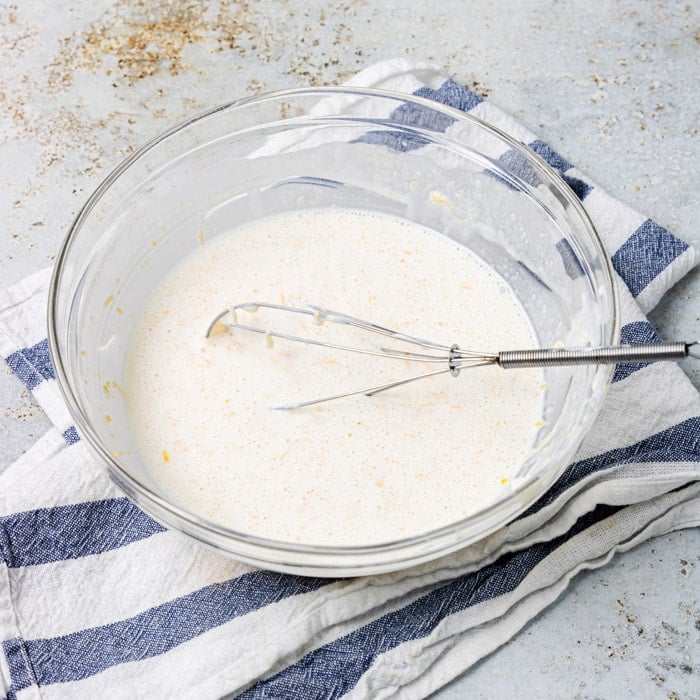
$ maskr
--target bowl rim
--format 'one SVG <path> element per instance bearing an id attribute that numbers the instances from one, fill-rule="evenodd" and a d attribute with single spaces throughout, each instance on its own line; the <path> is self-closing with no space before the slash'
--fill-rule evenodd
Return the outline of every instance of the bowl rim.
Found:
<path id="1" fill-rule="evenodd" d="M 610 256 L 583 204 L 556 170 L 523 143 L 478 117 L 445 104 L 411 94 L 381 89 L 350 86 L 327 86 L 284 89 L 237 99 L 197 114 L 155 135 L 121 162 L 100 182 L 75 216 L 57 254 L 49 286 L 47 314 L 48 341 L 56 382 L 77 429 L 89 449 L 127 496 L 154 518 L 249 563 L 289 572 L 337 575 L 350 571 L 350 575 L 394 570 L 437 557 L 481 539 L 519 515 L 536 501 L 538 496 L 523 501 L 492 527 L 481 532 L 477 538 L 453 537 L 477 517 L 496 514 L 507 503 L 514 503 L 516 495 L 525 493 L 535 479 L 542 487 L 537 494 L 542 495 L 562 473 L 566 465 L 543 480 L 540 475 L 524 481 L 505 498 L 496 501 L 466 518 L 426 532 L 397 540 L 363 545 L 313 545 L 281 541 L 236 531 L 203 518 L 167 500 L 131 474 L 109 453 L 91 427 L 91 422 L 71 388 L 71 383 L 59 349 L 57 318 L 58 289 L 65 272 L 65 265 L 78 231 L 101 198 L 124 172 L 141 157 L 176 133 L 219 113 L 261 103 L 303 97 L 347 96 L 394 100 L 399 104 L 412 103 L 443 113 L 456 120 L 470 123 L 497 137 L 521 154 L 537 168 L 539 176 L 544 176 L 573 209 L 590 235 L 590 241 L 602 261 L 602 271 L 606 279 L 611 302 L 611 344 L 619 343 L 620 329 L 619 296 Z M 581 441 L 589 429 L 602 405 L 614 366 L 599 365 L 596 369 L 602 389 L 581 426 Z M 415 545 L 421 551 L 378 564 L 373 558 L 382 554 L 403 552 Z M 443 542 L 446 537 L 454 543 L 427 552 L 419 547 L 429 541 Z M 288 562 L 258 556 L 255 552 L 290 556 L 298 561 Z M 338 566 L 321 560 L 349 559 L 347 564 Z M 253 551 L 239 552 L 237 547 L 224 546 L 231 541 Z M 299 560 L 298 555 L 313 555 L 322 561 Z M 208 535 L 217 538 L 216 545 L 207 539 Z M 342 112 L 322 117 L 343 117 Z M 307 114 L 295 119 L 318 118 Z M 391 119 L 382 119 L 383 125 L 391 124 Z M 406 128 L 411 125 L 396 123 L 397 127 Z M 348 119 L 356 119 L 355 115 L 347 114 Z"/>

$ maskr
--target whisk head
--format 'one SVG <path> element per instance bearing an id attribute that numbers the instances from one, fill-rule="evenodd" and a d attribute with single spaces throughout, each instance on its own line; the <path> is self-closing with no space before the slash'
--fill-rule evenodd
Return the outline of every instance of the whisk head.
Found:
<path id="1" fill-rule="evenodd" d="M 316 305 L 301 307 L 255 301 L 250 301 L 233 305 L 216 316 L 208 327 L 204 337 L 208 338 L 219 329 L 240 330 L 265 335 L 269 341 L 276 338 L 342 351 L 394 359 L 407 360 L 438 365 L 438 369 L 378 385 L 299 402 L 275 406 L 274 410 L 291 410 L 361 394 L 369 396 L 422 379 L 450 372 L 456 378 L 462 369 L 498 363 L 498 354 L 482 353 L 463 349 L 455 344 L 447 346 L 396 331 L 353 316 Z M 273 329 L 241 323 L 238 312 L 253 314 L 262 308 L 309 316 L 319 325 L 327 322 L 350 326 L 397 341 L 422 348 L 423 352 L 404 350 L 382 346 L 375 349 L 349 346 L 281 332 Z"/>

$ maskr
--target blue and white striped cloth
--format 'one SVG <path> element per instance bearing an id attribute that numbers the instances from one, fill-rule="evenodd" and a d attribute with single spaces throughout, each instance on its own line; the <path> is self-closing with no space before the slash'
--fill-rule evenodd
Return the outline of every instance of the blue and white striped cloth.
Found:
<path id="1" fill-rule="evenodd" d="M 87 454 L 57 393 L 45 336 L 45 308 L 49 271 L 41 271 L 0 294 L 0 353 L 46 411 L 55 427 L 0 476 L 0 698 L 216 698 L 228 694 L 251 698 L 418 698 L 426 696 L 512 637 L 524 624 L 558 597 L 578 571 L 603 566 L 612 556 L 656 535 L 700 523 L 700 396 L 677 365 L 667 362 L 618 366 L 603 410 L 572 464 L 548 493 L 518 519 L 486 539 L 454 555 L 394 574 L 343 580 L 312 579 L 259 571 L 209 551 L 194 541 L 159 525 L 126 500 Z M 606 242 L 620 278 L 624 342 L 644 342 L 658 337 L 643 315 L 696 261 L 696 252 L 665 229 L 612 199 L 532 134 L 476 94 L 439 74 L 433 67 L 401 60 L 380 63 L 359 74 L 351 83 L 416 93 L 457 107 L 489 121 L 529 145 L 560 172 L 583 201 Z"/>

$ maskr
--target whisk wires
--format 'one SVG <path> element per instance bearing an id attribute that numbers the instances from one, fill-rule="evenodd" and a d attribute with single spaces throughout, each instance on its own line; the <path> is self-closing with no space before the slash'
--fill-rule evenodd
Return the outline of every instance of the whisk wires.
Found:
<path id="1" fill-rule="evenodd" d="M 337 350 L 387 358 L 443 365 L 439 369 L 373 386 L 299 402 L 275 406 L 274 410 L 291 410 L 361 394 L 369 396 L 419 380 L 447 373 L 458 376 L 461 369 L 498 363 L 498 355 L 461 349 L 458 345 L 447 346 L 396 331 L 359 318 L 323 307 L 312 305 L 301 307 L 254 301 L 237 304 L 223 311 L 213 319 L 206 331 L 207 339 L 214 332 L 217 326 L 260 334 L 270 338 L 275 338 Z M 351 346 L 290 334 L 267 328 L 241 323 L 238 316 L 239 311 L 253 314 L 262 308 L 312 317 L 317 325 L 328 322 L 349 326 L 435 352 L 420 352 L 396 349 L 384 346 L 375 349 Z"/>

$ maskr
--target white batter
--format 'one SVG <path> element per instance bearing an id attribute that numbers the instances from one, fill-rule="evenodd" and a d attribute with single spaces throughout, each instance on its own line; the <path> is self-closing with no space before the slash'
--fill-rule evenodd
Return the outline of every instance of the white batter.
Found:
<path id="1" fill-rule="evenodd" d="M 206 244 L 174 270 L 147 305 L 132 341 L 127 369 L 127 405 L 139 449 L 154 478 L 175 501 L 200 516 L 243 533 L 306 544 L 358 545 L 402 539 L 461 520 L 497 498 L 522 462 L 541 423 L 544 386 L 541 370 L 507 370 L 485 367 L 423 380 L 369 398 L 361 395 L 294 411 L 272 411 L 269 407 L 374 385 L 426 371 L 430 366 L 326 350 L 275 339 L 272 349 L 264 337 L 239 330 L 203 338 L 210 320 L 231 304 L 254 300 L 293 305 L 318 304 L 446 345 L 491 351 L 537 345 L 528 318 L 505 282 L 463 247 L 437 233 L 401 219 L 360 211 L 328 209 L 302 211 L 256 221 Z M 329 323 L 320 327 L 307 317 L 261 310 L 254 314 L 239 313 L 239 321 L 355 345 L 378 346 L 383 339 Z"/>

